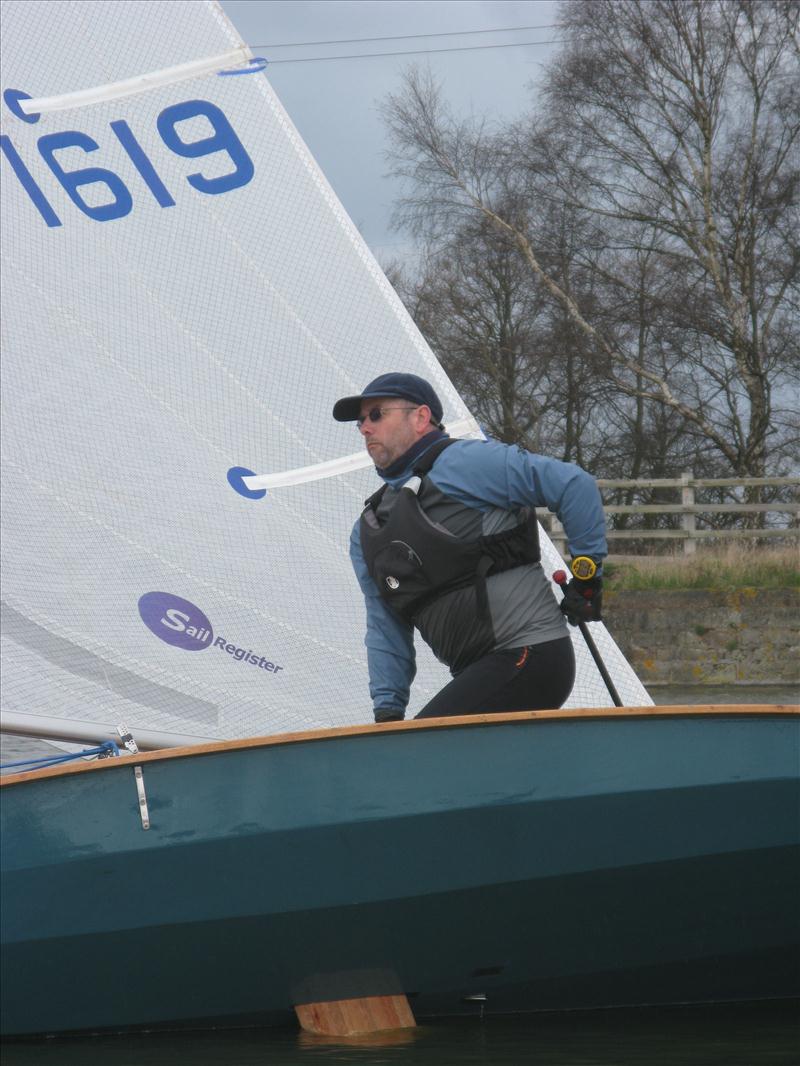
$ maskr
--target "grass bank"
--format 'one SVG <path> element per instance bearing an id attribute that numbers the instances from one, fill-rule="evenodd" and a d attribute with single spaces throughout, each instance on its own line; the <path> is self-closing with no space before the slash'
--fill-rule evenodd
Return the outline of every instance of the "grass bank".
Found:
<path id="1" fill-rule="evenodd" d="M 675 555 L 639 556 L 611 555 L 604 566 L 605 583 L 608 590 L 679 590 L 706 589 L 722 591 L 739 588 L 800 588 L 800 553 L 796 547 L 762 548 L 748 544 L 727 544 L 717 546 L 702 544 L 694 556 Z"/>

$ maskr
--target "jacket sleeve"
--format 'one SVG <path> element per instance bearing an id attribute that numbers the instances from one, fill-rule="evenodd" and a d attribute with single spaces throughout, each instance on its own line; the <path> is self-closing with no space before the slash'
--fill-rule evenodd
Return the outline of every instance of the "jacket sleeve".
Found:
<path id="1" fill-rule="evenodd" d="M 415 652 L 412 628 L 394 615 L 381 598 L 367 568 L 360 544 L 358 521 L 353 529 L 350 540 L 350 558 L 366 602 L 366 632 L 365 643 L 367 650 L 370 694 L 375 712 L 384 709 L 395 709 L 405 712 L 409 700 L 410 688 L 416 672 Z"/>
<path id="2" fill-rule="evenodd" d="M 606 526 L 601 497 L 595 479 L 576 465 L 529 452 L 519 447 L 491 441 L 466 440 L 446 450 L 432 471 L 433 481 L 444 491 L 475 507 L 495 506 L 508 509 L 527 506 L 544 507 L 556 514 L 565 529 L 571 555 L 585 554 L 600 560 L 607 555 Z"/>

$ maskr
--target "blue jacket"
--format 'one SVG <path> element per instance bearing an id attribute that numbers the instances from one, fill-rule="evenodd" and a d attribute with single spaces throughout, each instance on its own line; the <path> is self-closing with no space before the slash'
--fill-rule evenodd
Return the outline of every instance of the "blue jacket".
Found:
<path id="1" fill-rule="evenodd" d="M 440 454 L 427 478 L 434 492 L 426 491 L 425 508 L 430 517 L 458 535 L 474 536 L 498 532 L 517 524 L 519 508 L 544 506 L 556 514 L 564 527 L 571 555 L 586 554 L 597 560 L 606 556 L 605 521 L 600 495 L 594 478 L 578 467 L 497 442 L 462 439 Z M 519 647 L 549 641 L 566 634 L 566 626 L 550 584 L 540 564 L 531 564 L 487 577 L 491 621 L 488 628 L 477 621 L 473 590 L 463 590 L 431 605 L 416 622 L 422 636 L 442 662 L 463 668 L 464 653 L 473 660 L 495 649 Z M 406 708 L 416 669 L 413 628 L 393 613 L 381 597 L 369 573 L 361 548 L 358 521 L 351 535 L 350 556 L 366 601 L 367 627 L 366 636 L 370 689 L 374 710 Z M 413 466 L 423 452 L 412 448 L 407 458 L 381 474 L 388 487 L 380 508 L 390 508 L 397 491 L 412 474 Z"/>

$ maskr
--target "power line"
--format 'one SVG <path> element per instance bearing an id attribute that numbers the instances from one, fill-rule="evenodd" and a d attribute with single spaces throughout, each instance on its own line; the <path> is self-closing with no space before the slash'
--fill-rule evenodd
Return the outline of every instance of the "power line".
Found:
<path id="1" fill-rule="evenodd" d="M 346 55 L 306 57 L 298 57 L 289 59 L 267 60 L 270 67 L 279 64 L 316 62 L 320 61 L 345 60 L 378 57 L 407 56 L 425 54 L 432 54 L 518 47 L 540 46 L 560 43 L 561 38 L 552 40 L 508 43 L 504 44 L 465 46 L 449 48 L 412 50 L 408 51 L 395 51 L 375 53 L 362 53 Z M 250 46 L 254 48 L 262 46 Z"/>
<path id="2" fill-rule="evenodd" d="M 438 37 L 513 32 L 555 28 L 555 23 L 538 25 L 459 31 L 452 31 L 423 34 L 413 34 L 389 36 L 334 40 L 261 44 L 252 44 L 250 48 L 280 48 L 331 45 L 354 43 L 371 43 L 383 41 L 405 40 Z"/>

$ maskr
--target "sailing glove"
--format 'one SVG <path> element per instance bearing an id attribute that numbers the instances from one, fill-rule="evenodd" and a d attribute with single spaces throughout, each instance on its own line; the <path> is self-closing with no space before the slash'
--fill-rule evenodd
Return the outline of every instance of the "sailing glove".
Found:
<path id="1" fill-rule="evenodd" d="M 561 609 L 570 625 L 577 626 L 579 622 L 602 621 L 602 578 L 598 575 L 588 580 L 584 580 L 573 577 L 565 587 L 563 599 L 561 603 Z"/>
<path id="2" fill-rule="evenodd" d="M 404 710 L 399 708 L 376 708 L 374 714 L 376 723 L 380 723 L 403 720 L 405 716 Z"/>

